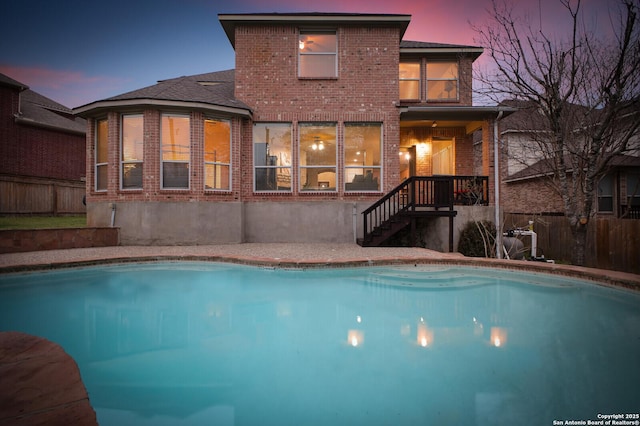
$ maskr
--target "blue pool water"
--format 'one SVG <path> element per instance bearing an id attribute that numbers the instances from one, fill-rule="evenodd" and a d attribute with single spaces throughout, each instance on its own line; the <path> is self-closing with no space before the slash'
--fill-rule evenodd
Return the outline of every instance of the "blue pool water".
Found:
<path id="1" fill-rule="evenodd" d="M 308 270 L 283 270 L 214 263 L 162 263 L 106 266 L 39 273 L 0 275 L 0 331 L 14 330 L 42 336 L 58 343 L 77 361 L 100 425 L 479 425 L 552 424 L 553 420 L 596 420 L 598 414 L 637 413 L 640 407 L 640 294 L 549 276 L 492 270 L 437 266 L 414 266 Z"/>

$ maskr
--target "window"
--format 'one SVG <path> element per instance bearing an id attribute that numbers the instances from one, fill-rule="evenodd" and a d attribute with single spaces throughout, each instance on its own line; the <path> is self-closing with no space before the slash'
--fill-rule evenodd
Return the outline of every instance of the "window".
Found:
<path id="1" fill-rule="evenodd" d="M 204 150 L 205 172 L 205 189 L 210 190 L 230 190 L 231 139 L 231 130 L 229 121 L 222 121 L 206 119 L 204 123 Z"/>
<path id="2" fill-rule="evenodd" d="M 299 183 L 301 191 L 336 191 L 336 124 L 322 124 L 306 123 L 299 126 Z"/>
<path id="3" fill-rule="evenodd" d="M 613 212 L 613 193 L 614 179 L 612 174 L 609 174 L 600 179 L 598 186 L 598 212 Z"/>
<path id="4" fill-rule="evenodd" d="M 399 65 L 399 89 L 400 99 L 420 100 L 420 62 L 401 62 Z"/>
<path id="5" fill-rule="evenodd" d="M 344 143 L 345 191 L 380 191 L 381 163 L 381 154 L 382 136 L 381 125 L 376 123 L 355 123 L 351 124 L 345 124 Z"/>
<path id="6" fill-rule="evenodd" d="M 142 189 L 143 163 L 143 158 L 144 136 L 143 125 L 144 121 L 142 115 L 124 115 L 122 118 L 121 143 L 121 189 Z"/>
<path id="7" fill-rule="evenodd" d="M 337 77 L 337 37 L 335 31 L 301 31 L 299 35 L 299 77 L 318 78 L 333 78 Z"/>
<path id="8" fill-rule="evenodd" d="M 627 172 L 626 177 L 626 183 L 627 203 L 630 208 L 636 209 L 640 209 L 640 173 Z"/>
<path id="9" fill-rule="evenodd" d="M 445 101 L 458 100 L 458 67 L 457 63 L 441 62 L 427 63 L 427 99 L 432 100 Z"/>
<path id="10" fill-rule="evenodd" d="M 162 188 L 167 189 L 189 189 L 189 184 L 190 137 L 190 120 L 188 116 L 168 115 L 163 115 L 161 122 L 161 146 Z"/>
<path id="11" fill-rule="evenodd" d="M 108 124 L 107 120 L 98 120 L 96 125 L 95 146 L 95 191 L 107 191 L 108 175 Z"/>
<path id="12" fill-rule="evenodd" d="M 292 187 L 291 180 L 292 157 L 291 152 L 291 125 L 288 123 L 255 123 L 253 132 L 254 144 L 254 191 L 282 191 L 291 192 Z"/>

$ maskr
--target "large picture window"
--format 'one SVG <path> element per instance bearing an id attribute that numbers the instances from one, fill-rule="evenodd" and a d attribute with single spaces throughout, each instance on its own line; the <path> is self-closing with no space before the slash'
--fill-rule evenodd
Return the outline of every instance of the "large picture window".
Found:
<path id="1" fill-rule="evenodd" d="M 290 123 L 255 123 L 253 132 L 254 148 L 254 191 L 280 191 L 291 192 L 292 188 L 292 154 L 291 145 L 292 137 Z"/>
<path id="2" fill-rule="evenodd" d="M 333 78 L 337 77 L 337 37 L 335 31 L 300 31 L 298 42 L 299 52 L 299 77 L 316 78 Z"/>
<path id="3" fill-rule="evenodd" d="M 230 190 L 231 143 L 231 130 L 229 121 L 223 121 L 206 119 L 204 123 L 204 150 L 205 172 L 205 189 L 210 190 Z"/>
<path id="4" fill-rule="evenodd" d="M 95 144 L 95 191 L 107 191 L 108 175 L 108 121 L 106 120 L 98 120 L 96 125 Z"/>
<path id="5" fill-rule="evenodd" d="M 399 89 L 400 99 L 412 100 L 416 100 L 420 99 L 420 71 L 421 67 L 419 62 L 401 62 L 399 65 Z"/>
<path id="6" fill-rule="evenodd" d="M 433 63 L 427 63 L 427 96 L 428 100 L 447 101 L 453 101 L 458 100 L 458 64 L 450 62 L 435 62 Z"/>
<path id="7" fill-rule="evenodd" d="M 190 139 L 190 120 L 188 116 L 171 115 L 167 114 L 162 115 L 161 128 L 162 188 L 167 189 L 189 189 L 189 184 Z"/>
<path id="8" fill-rule="evenodd" d="M 304 123 L 299 125 L 299 186 L 301 191 L 336 191 L 336 127 L 335 123 L 329 124 Z"/>
<path id="9" fill-rule="evenodd" d="M 382 130 L 380 123 L 350 123 L 345 125 L 344 140 L 344 161 L 345 191 L 380 191 L 381 185 L 381 163 Z"/>
<path id="10" fill-rule="evenodd" d="M 144 121 L 142 115 L 124 115 L 122 118 L 121 143 L 121 189 L 141 189 L 143 182 L 143 160 L 144 132 L 143 127 Z"/>

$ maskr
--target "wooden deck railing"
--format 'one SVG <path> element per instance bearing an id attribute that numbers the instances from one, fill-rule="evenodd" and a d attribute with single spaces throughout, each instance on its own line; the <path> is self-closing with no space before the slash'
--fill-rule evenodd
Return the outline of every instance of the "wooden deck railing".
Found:
<path id="1" fill-rule="evenodd" d="M 387 225 L 399 216 L 414 214 L 421 210 L 434 210 L 447 209 L 452 212 L 455 205 L 488 204 L 488 177 L 484 176 L 412 176 L 404 181 L 363 212 L 364 228 L 364 241 L 366 241 L 374 231 Z"/>

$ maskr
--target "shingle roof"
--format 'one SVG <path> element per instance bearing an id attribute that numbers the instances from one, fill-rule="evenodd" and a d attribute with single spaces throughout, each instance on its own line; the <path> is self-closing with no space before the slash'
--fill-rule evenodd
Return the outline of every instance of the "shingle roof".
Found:
<path id="1" fill-rule="evenodd" d="M 16 88 L 20 93 L 20 101 L 19 112 L 15 118 L 17 122 L 26 125 L 44 127 L 73 133 L 86 134 L 86 121 L 79 117 L 74 116 L 72 110 L 67 107 L 28 88 L 28 86 L 9 77 L 0 73 L 0 84 L 6 85 Z"/>
<path id="2" fill-rule="evenodd" d="M 19 90 L 23 90 L 28 88 L 28 86 L 13 79 L 1 73 L 0 74 L 0 84 L 15 87 L 19 89 Z"/>
<path id="3" fill-rule="evenodd" d="M 400 43 L 400 48 L 413 48 L 436 49 L 482 49 L 481 47 L 477 46 L 448 44 L 432 42 L 413 41 L 407 40 L 402 40 Z"/>
<path id="4" fill-rule="evenodd" d="M 551 159 L 543 159 L 509 176 L 506 180 L 508 182 L 537 178 L 543 176 L 547 176 L 552 174 L 554 170 L 554 167 Z M 611 167 L 640 167 L 640 157 L 625 155 L 617 155 L 611 158 L 609 165 Z"/>
<path id="5" fill-rule="evenodd" d="M 86 121 L 82 118 L 74 116 L 72 110 L 29 89 L 21 93 L 20 115 L 16 117 L 17 121 L 23 124 L 33 125 L 82 134 L 86 134 Z"/>
<path id="6" fill-rule="evenodd" d="M 112 97 L 96 102 L 139 101 L 143 102 L 147 100 L 160 101 L 169 101 L 198 103 L 250 110 L 248 106 L 242 102 L 235 99 L 234 92 L 234 70 L 221 71 L 162 80 L 156 84 Z M 83 113 L 91 109 L 89 105 L 81 108 Z"/>

